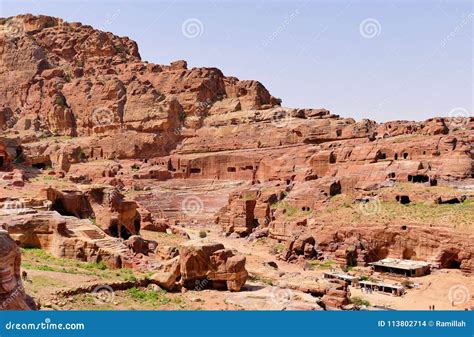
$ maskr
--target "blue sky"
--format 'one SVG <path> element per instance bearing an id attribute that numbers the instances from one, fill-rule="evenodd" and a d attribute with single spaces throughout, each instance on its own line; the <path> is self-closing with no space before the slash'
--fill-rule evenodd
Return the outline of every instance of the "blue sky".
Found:
<path id="1" fill-rule="evenodd" d="M 69 21 L 76 21 L 137 40 L 143 60 L 163 64 L 179 59 L 187 59 L 189 67 L 202 66 L 217 66 L 227 75 L 261 81 L 273 95 L 282 98 L 284 106 L 326 108 L 343 117 L 368 118 L 380 121 L 403 119 L 422 120 L 435 116 L 449 116 L 451 111 L 461 108 L 472 116 L 473 108 L 473 31 L 474 15 L 471 1 L 452 0 L 448 1 L 351 1 L 347 0 L 323 1 L 143 1 L 43 1 L 1 0 L 1 17 L 25 13 L 42 14 L 61 17 Z"/>

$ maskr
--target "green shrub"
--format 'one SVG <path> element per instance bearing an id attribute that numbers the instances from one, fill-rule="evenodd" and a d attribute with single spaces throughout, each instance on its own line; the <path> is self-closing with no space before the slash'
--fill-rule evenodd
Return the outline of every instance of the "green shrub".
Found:
<path id="1" fill-rule="evenodd" d="M 284 210 L 284 212 L 285 216 L 291 218 L 291 217 L 300 216 L 310 216 L 312 213 L 312 211 L 304 211 L 299 208 L 292 205 L 284 201 L 280 201 L 272 205 L 271 208 L 276 209 L 274 208 L 279 208 Z"/>
<path id="2" fill-rule="evenodd" d="M 307 267 L 309 270 L 320 269 L 329 269 L 332 265 L 336 264 L 336 262 L 332 260 L 327 260 L 323 262 L 321 262 L 317 260 L 311 260 L 307 261 Z"/>
<path id="3" fill-rule="evenodd" d="M 135 287 L 128 290 L 127 291 L 128 294 L 134 299 L 138 301 L 145 302 L 152 302 L 159 305 L 165 305 L 171 302 L 172 300 L 164 295 L 168 293 L 164 290 L 159 291 L 159 292 L 151 290 L 142 290 Z"/>
<path id="4" fill-rule="evenodd" d="M 105 270 L 107 269 L 107 265 L 104 262 L 100 261 L 102 262 L 94 263 L 83 263 L 81 267 L 85 269 L 92 269 Z"/>
<path id="5" fill-rule="evenodd" d="M 359 306 L 365 305 L 363 306 L 370 306 L 370 302 L 365 299 L 364 299 L 360 297 L 351 297 L 350 299 L 351 303 Z"/>
<path id="6" fill-rule="evenodd" d="M 72 81 L 73 76 L 69 73 L 65 73 L 64 78 L 64 80 L 68 83 Z"/>
<path id="7" fill-rule="evenodd" d="M 251 194 L 253 193 L 247 192 L 243 194 L 241 198 L 246 201 L 250 200 L 254 200 L 254 196 Z"/>
<path id="8" fill-rule="evenodd" d="M 207 236 L 207 235 L 206 231 L 202 230 L 199 232 L 199 237 L 202 238 L 206 238 Z"/>
<path id="9" fill-rule="evenodd" d="M 285 245 L 281 243 L 279 243 L 275 244 L 272 248 L 272 253 L 274 254 L 278 254 L 282 253 L 285 249 Z"/>
<path id="10" fill-rule="evenodd" d="M 57 95 L 54 100 L 54 104 L 57 105 L 64 107 L 68 106 L 66 105 L 66 101 L 64 97 L 65 96 L 59 95 Z"/>

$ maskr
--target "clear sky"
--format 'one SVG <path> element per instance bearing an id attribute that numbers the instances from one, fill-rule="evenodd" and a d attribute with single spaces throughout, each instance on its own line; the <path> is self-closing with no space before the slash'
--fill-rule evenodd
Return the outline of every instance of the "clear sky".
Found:
<path id="1" fill-rule="evenodd" d="M 100 0 L 78 1 L 43 1 L 1 0 L 1 17 L 7 17 L 22 13 L 42 14 L 61 17 L 69 21 L 78 21 L 121 36 L 128 36 L 138 42 L 142 59 L 155 63 L 165 64 L 178 59 L 187 59 L 189 67 L 202 66 L 216 66 L 226 74 L 243 79 L 256 79 L 263 83 L 273 95 L 282 99 L 284 106 L 326 108 L 341 116 L 373 119 L 380 121 L 401 119 L 422 120 L 435 116 L 449 116 L 453 109 L 473 114 L 473 33 L 474 13 L 472 1 L 447 0 L 441 1 L 412 0 L 398 1 L 381 0 L 363 1 L 348 0 L 320 1 L 156 1 L 114 1 Z"/>

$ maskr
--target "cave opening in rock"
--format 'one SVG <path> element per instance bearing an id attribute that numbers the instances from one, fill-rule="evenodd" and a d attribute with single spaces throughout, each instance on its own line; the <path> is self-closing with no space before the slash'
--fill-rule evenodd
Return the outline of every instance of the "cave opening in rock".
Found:
<path id="1" fill-rule="evenodd" d="M 109 227 L 108 229 L 109 235 L 114 237 L 118 237 L 119 235 L 118 225 L 116 223 L 112 223 Z"/>
<path id="2" fill-rule="evenodd" d="M 201 169 L 199 168 L 191 168 L 190 171 L 190 173 L 195 174 L 201 173 Z"/>
<path id="3" fill-rule="evenodd" d="M 122 238 L 126 240 L 132 236 L 132 235 L 125 226 L 120 226 L 120 238 Z"/>
<path id="4" fill-rule="evenodd" d="M 408 260 L 416 259 L 416 252 L 411 248 L 405 248 L 402 254 L 402 258 Z"/>
<path id="5" fill-rule="evenodd" d="M 135 233 L 139 233 L 141 228 L 140 224 L 141 222 L 140 218 L 138 217 L 136 217 L 133 224 L 134 225 Z"/>
<path id="6" fill-rule="evenodd" d="M 373 262 L 378 261 L 384 259 L 388 256 L 389 252 L 388 248 L 387 248 L 383 246 L 381 247 L 376 247 L 373 249 L 369 250 L 368 254 L 367 255 L 367 262 Z"/>
<path id="7" fill-rule="evenodd" d="M 357 259 L 358 255 L 357 254 L 357 250 L 356 252 L 355 250 L 348 253 L 347 252 L 346 259 L 346 266 L 349 267 L 353 267 L 357 266 Z"/>
<path id="8" fill-rule="evenodd" d="M 76 216 L 76 214 L 74 214 L 67 210 L 62 200 L 61 199 L 57 199 L 53 202 L 52 209 L 52 210 L 56 211 L 60 214 L 64 216 Z"/>
<path id="9" fill-rule="evenodd" d="M 462 202 L 457 198 L 453 198 L 439 202 L 441 204 L 458 204 Z"/>
<path id="10" fill-rule="evenodd" d="M 4 157 L 4 156 L 0 156 L 0 169 L 2 169 L 4 165 L 5 162 Z"/>
<path id="11" fill-rule="evenodd" d="M 51 163 L 49 162 L 39 162 L 41 163 L 36 163 L 31 166 L 37 169 L 42 170 L 46 169 L 46 168 L 51 166 Z"/>
<path id="12" fill-rule="evenodd" d="M 342 187 L 340 183 L 339 182 L 331 184 L 329 192 L 330 196 L 334 196 L 341 193 Z"/>
<path id="13" fill-rule="evenodd" d="M 428 176 L 426 175 L 420 174 L 416 174 L 418 175 L 408 175 L 408 181 L 410 181 L 413 183 L 425 183 L 429 181 L 430 180 Z"/>
<path id="14" fill-rule="evenodd" d="M 459 259 L 458 252 L 454 251 L 444 251 L 440 259 L 440 265 L 442 268 L 453 269 L 460 269 L 461 264 L 461 260 Z"/>
<path id="15" fill-rule="evenodd" d="M 425 183 L 429 181 L 429 177 L 425 175 L 417 175 L 413 176 L 413 182 L 416 183 Z"/>
<path id="16" fill-rule="evenodd" d="M 397 195 L 396 197 L 396 201 L 400 203 L 401 204 L 409 204 L 411 201 L 409 197 L 410 196 L 404 195 Z"/>
<path id="17" fill-rule="evenodd" d="M 125 227 L 127 226 L 121 225 L 119 224 L 115 218 L 111 223 L 106 231 L 107 234 L 114 237 L 118 238 L 122 238 L 126 240 L 132 236 L 132 233 Z M 136 223 L 134 223 L 134 226 L 136 226 Z"/>

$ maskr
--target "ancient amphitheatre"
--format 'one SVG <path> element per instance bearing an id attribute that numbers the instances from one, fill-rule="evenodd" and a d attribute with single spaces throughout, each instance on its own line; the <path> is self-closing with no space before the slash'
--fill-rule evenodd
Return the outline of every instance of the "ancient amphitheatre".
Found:
<path id="1" fill-rule="evenodd" d="M 72 309 L 237 310 L 320 310 L 436 309 L 463 310 L 474 307 L 474 223 L 473 118 L 440 117 L 424 121 L 397 121 L 382 123 L 341 117 L 325 109 L 287 108 L 259 82 L 226 76 L 217 68 L 188 68 L 185 60 L 163 65 L 142 61 L 136 42 L 86 25 L 46 16 L 21 15 L 1 20 L 0 53 L 0 309 L 68 310 Z"/>

